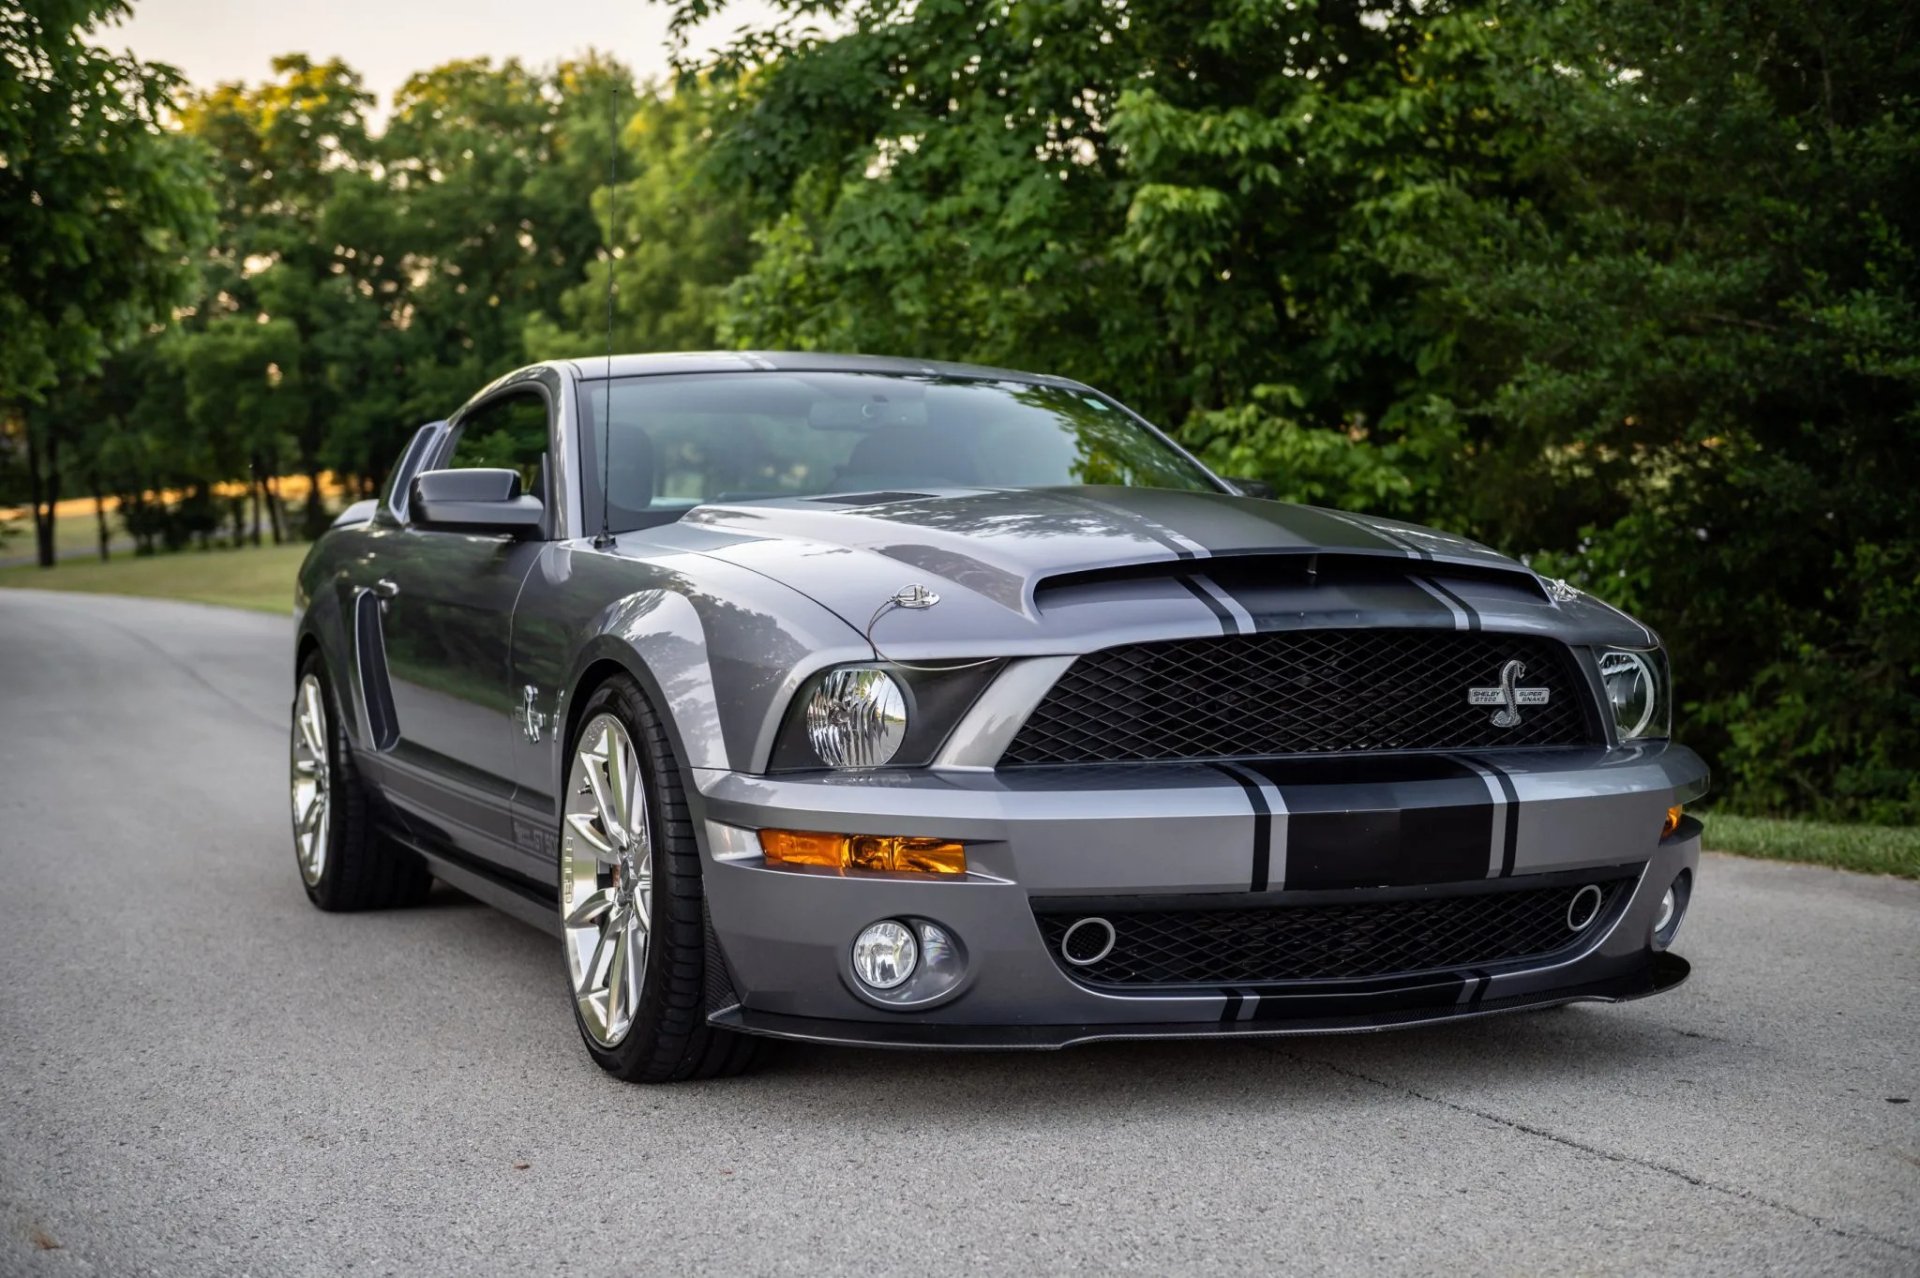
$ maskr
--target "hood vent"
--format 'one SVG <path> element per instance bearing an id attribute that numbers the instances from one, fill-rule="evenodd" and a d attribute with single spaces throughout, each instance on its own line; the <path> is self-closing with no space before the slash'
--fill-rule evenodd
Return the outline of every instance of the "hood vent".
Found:
<path id="1" fill-rule="evenodd" d="M 1416 561 L 1397 551 L 1300 551 L 1218 555 L 1199 559 L 1160 560 L 1059 573 L 1044 578 L 1034 586 L 1034 606 L 1044 613 L 1050 601 L 1081 592 L 1082 588 L 1140 581 L 1163 581 L 1202 573 L 1225 591 L 1404 581 L 1410 575 L 1438 574 L 1449 579 L 1479 580 L 1520 588 L 1543 601 L 1548 597 L 1537 575 L 1521 567 Z"/>

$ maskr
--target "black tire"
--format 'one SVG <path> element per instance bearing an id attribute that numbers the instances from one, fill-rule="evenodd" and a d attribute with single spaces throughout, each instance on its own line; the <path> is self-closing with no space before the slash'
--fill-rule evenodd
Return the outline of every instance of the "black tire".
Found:
<path id="1" fill-rule="evenodd" d="M 633 1083 L 664 1083 L 736 1076 L 757 1066 L 767 1054 L 766 1040 L 708 1025 L 705 991 L 709 948 L 701 863 L 691 814 L 672 742 L 660 717 L 633 680 L 619 675 L 596 688 L 577 715 L 566 758 L 572 761 L 580 732 L 601 712 L 617 716 L 639 752 L 651 828 L 653 889 L 644 985 L 632 1027 L 615 1048 L 597 1044 L 582 1022 L 569 979 L 567 991 L 581 1039 L 597 1064 L 613 1076 Z"/>
<path id="2" fill-rule="evenodd" d="M 329 818 L 325 856 L 317 883 L 307 883 L 300 875 L 310 901 L 324 911 L 341 912 L 414 906 L 424 901 L 431 887 L 432 876 L 421 857 L 382 835 L 375 827 L 369 798 L 344 729 L 343 709 L 318 652 L 310 652 L 297 672 L 294 714 L 298 714 L 298 687 L 309 674 L 318 680 L 325 705 L 327 724 Z"/>

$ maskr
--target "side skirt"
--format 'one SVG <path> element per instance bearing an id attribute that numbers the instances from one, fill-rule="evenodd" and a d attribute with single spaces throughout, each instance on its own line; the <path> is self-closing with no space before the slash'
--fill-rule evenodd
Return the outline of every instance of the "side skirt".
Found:
<path id="1" fill-rule="evenodd" d="M 542 891 L 537 887 L 493 870 L 472 859 L 447 850 L 426 845 L 388 827 L 383 833 L 424 858 L 434 876 L 451 886 L 545 933 L 558 937 L 562 935 L 557 893 L 552 890 Z"/>

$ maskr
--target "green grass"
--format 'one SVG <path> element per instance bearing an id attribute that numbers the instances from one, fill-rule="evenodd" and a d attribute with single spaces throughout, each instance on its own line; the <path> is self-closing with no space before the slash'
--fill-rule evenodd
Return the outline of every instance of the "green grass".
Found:
<path id="1" fill-rule="evenodd" d="M 138 558 L 125 551 L 106 563 L 95 559 L 67 560 L 48 570 L 31 565 L 0 568 L 0 588 L 29 588 L 178 599 L 283 614 L 291 612 L 295 575 L 309 547 L 303 542 L 273 547 L 186 551 Z"/>
<path id="2" fill-rule="evenodd" d="M 1898 827 L 1834 824 L 1710 813 L 1705 815 L 1703 845 L 1706 849 L 1762 858 L 1810 863 L 1858 872 L 1888 874 L 1920 880 L 1920 830 Z"/>
<path id="3" fill-rule="evenodd" d="M 90 510 L 83 514 L 56 515 L 54 539 L 57 554 L 71 554 L 75 552 L 97 552 L 98 542 L 97 520 Z M 31 556 L 36 553 L 36 543 L 31 518 L 24 510 L 10 514 L 0 514 L 0 558 Z M 114 541 L 127 541 L 127 536 L 116 514 L 110 511 L 108 516 L 110 539 Z"/>

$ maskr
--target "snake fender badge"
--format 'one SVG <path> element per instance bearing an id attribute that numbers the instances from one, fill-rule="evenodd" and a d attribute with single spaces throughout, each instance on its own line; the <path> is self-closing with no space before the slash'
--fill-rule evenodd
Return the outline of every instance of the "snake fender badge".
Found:
<path id="1" fill-rule="evenodd" d="M 1520 706 L 1546 705 L 1551 691 L 1545 687 L 1517 687 L 1517 682 L 1526 676 L 1526 666 L 1521 660 L 1508 660 L 1500 671 L 1498 687 L 1469 687 L 1468 704 L 1472 706 L 1492 706 L 1499 707 L 1491 717 L 1492 724 L 1501 728 L 1514 728 L 1521 722 Z"/>

